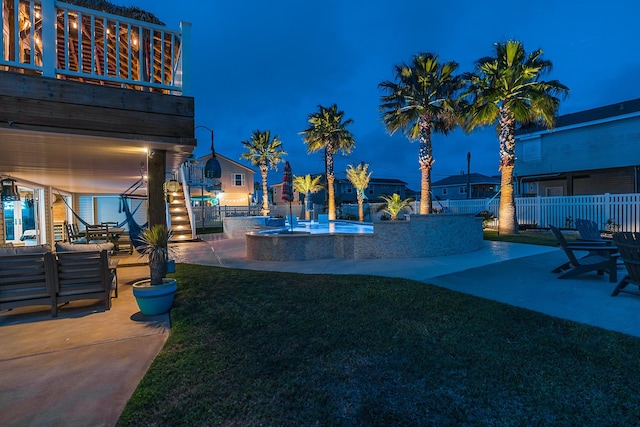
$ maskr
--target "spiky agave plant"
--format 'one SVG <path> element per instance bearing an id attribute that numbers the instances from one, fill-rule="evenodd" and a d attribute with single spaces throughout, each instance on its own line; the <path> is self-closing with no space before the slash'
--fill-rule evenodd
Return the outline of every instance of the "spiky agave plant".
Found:
<path id="1" fill-rule="evenodd" d="M 147 255 L 150 269 L 150 285 L 158 285 L 163 283 L 163 279 L 166 275 L 166 263 L 169 253 L 168 244 L 172 234 L 166 225 L 162 224 L 158 224 L 149 228 L 145 228 L 140 235 L 140 239 L 143 243 L 142 248 L 142 254 Z"/>

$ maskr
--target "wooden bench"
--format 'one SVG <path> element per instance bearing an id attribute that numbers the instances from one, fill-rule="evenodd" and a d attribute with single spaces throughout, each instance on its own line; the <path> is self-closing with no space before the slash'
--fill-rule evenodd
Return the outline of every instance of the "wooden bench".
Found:
<path id="1" fill-rule="evenodd" d="M 8 309 L 25 306 L 44 305 L 51 307 L 53 317 L 55 314 L 55 265 L 54 256 L 47 244 L 28 247 L 0 248 L 0 310 Z"/>

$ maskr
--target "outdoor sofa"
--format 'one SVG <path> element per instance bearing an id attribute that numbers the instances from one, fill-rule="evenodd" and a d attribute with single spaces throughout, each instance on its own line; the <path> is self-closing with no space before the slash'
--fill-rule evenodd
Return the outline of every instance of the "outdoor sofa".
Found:
<path id="1" fill-rule="evenodd" d="M 56 243 L 54 252 L 49 245 L 41 245 L 17 247 L 0 247 L 0 310 L 10 309 L 15 307 L 45 305 L 51 306 L 52 317 L 57 317 L 58 305 L 77 300 L 97 299 L 102 301 L 106 310 L 110 310 L 112 289 L 117 285 L 116 264 L 110 260 L 110 253 L 113 249 L 112 244 L 92 245 L 94 244 L 79 245 Z"/>

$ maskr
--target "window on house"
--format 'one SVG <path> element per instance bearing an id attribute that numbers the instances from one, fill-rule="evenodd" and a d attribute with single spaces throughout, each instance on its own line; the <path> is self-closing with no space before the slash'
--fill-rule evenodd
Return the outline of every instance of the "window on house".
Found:
<path id="1" fill-rule="evenodd" d="M 459 193 L 462 194 L 466 194 L 467 190 L 466 192 L 466 187 L 459 187 Z"/>
<path id="2" fill-rule="evenodd" d="M 545 194 L 547 197 L 558 196 L 563 196 L 564 194 L 564 188 L 561 186 L 554 186 L 550 187 L 545 188 Z"/>
<path id="3" fill-rule="evenodd" d="M 245 185 L 245 178 L 244 174 L 239 173 L 235 173 L 233 174 L 232 175 L 232 185 L 235 186 L 241 187 Z"/>
<path id="4" fill-rule="evenodd" d="M 442 195 L 447 195 L 447 188 L 442 188 Z"/>
<path id="5" fill-rule="evenodd" d="M 538 137 L 526 140 L 521 141 L 522 151 L 522 159 L 524 162 L 533 161 L 538 161 L 542 159 L 541 146 L 541 137 Z"/>
<path id="6" fill-rule="evenodd" d="M 374 190 L 372 189 L 370 189 L 368 190 L 370 195 L 373 195 L 374 194 Z"/>

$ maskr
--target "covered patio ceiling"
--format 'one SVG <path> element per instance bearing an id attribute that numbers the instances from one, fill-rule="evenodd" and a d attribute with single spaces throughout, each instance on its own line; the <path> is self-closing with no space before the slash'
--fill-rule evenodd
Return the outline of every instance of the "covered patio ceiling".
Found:
<path id="1" fill-rule="evenodd" d="M 191 153 L 195 145 L 178 145 L 159 142 L 80 135 L 29 131 L 9 128 L 0 128 L 0 175 L 3 179 L 8 176 L 18 180 L 52 187 L 63 192 L 86 194 L 119 194 L 124 192 L 146 172 L 148 153 L 155 150 L 167 150 L 166 168 L 169 173 L 179 167 Z"/>

